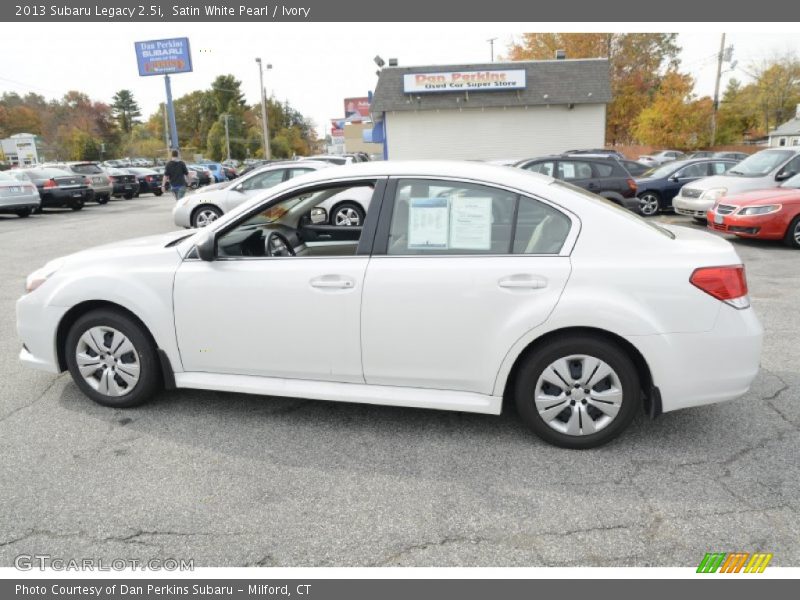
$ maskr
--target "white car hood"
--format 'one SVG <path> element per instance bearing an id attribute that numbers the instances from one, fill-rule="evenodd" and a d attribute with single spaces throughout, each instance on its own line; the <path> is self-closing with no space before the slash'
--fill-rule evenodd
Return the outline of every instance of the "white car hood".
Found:
<path id="1" fill-rule="evenodd" d="M 183 238 L 191 237 L 197 233 L 196 231 L 177 230 L 173 232 L 130 239 L 94 247 L 61 258 L 65 264 L 71 264 L 93 260 L 99 256 L 104 260 L 115 257 L 149 254 L 155 252 L 174 249 L 166 246 Z"/>
<path id="2" fill-rule="evenodd" d="M 715 188 L 726 188 L 726 195 L 756 189 L 762 189 L 770 187 L 776 187 L 780 184 L 772 179 L 772 184 L 769 183 L 771 176 L 754 177 L 718 175 L 705 178 L 686 184 L 685 188 L 697 189 L 703 191 Z"/>

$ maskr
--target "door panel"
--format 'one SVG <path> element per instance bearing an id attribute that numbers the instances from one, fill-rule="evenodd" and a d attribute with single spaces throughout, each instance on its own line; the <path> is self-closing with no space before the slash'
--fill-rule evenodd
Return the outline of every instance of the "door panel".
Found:
<path id="1" fill-rule="evenodd" d="M 368 257 L 337 257 L 315 258 L 277 258 L 205 261 L 186 260 L 177 272 L 174 287 L 174 307 L 176 332 L 184 370 L 357 383 L 363 383 L 360 348 L 360 303 Z"/>

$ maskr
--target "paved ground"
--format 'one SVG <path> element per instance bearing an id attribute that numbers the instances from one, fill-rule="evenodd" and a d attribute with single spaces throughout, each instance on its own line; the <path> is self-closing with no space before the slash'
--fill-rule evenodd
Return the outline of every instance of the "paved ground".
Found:
<path id="1" fill-rule="evenodd" d="M 776 565 L 800 566 L 800 465 L 798 461 L 800 401 L 800 255 L 779 245 L 735 242 L 747 265 L 753 302 L 767 330 L 762 371 L 750 395 L 734 402 L 664 415 L 653 423 L 640 418 L 620 440 L 599 450 L 579 452 L 552 448 L 529 434 L 512 414 L 497 417 L 188 391 L 169 392 L 145 407 L 127 411 L 98 407 L 81 394 L 66 375 L 56 377 L 24 369 L 18 364 L 13 302 L 22 291 L 24 276 L 52 257 L 116 239 L 170 230 L 170 198 L 143 198 L 22 219 L 0 217 L 0 505 L 0 566 L 10 566 L 18 553 L 44 553 L 67 558 L 194 558 L 197 566 L 285 565 L 290 566 L 407 565 L 564 566 L 695 566 L 706 551 L 771 551 Z"/>

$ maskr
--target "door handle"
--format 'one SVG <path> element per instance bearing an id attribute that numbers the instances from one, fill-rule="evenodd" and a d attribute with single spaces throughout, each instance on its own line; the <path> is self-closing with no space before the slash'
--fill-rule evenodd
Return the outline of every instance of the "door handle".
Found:
<path id="1" fill-rule="evenodd" d="M 517 274 L 502 279 L 498 281 L 498 286 L 507 289 L 544 289 L 547 285 L 547 281 L 545 278 L 523 274 Z"/>
<path id="2" fill-rule="evenodd" d="M 352 278 L 336 275 L 324 275 L 310 280 L 310 285 L 315 288 L 320 289 L 351 289 L 355 287 L 355 282 Z"/>

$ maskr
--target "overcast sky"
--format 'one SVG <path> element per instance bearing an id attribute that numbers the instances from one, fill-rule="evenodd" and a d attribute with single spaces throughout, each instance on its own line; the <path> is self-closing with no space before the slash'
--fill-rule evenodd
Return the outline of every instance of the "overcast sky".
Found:
<path id="1" fill-rule="evenodd" d="M 195 72 L 172 76 L 174 98 L 196 89 L 206 89 L 217 75 L 231 73 L 243 82 L 242 88 L 250 104 L 259 99 L 256 55 L 274 67 L 264 75 L 268 93 L 281 100 L 288 99 L 293 106 L 314 121 L 322 135 L 330 119 L 343 116 L 343 97 L 364 96 L 376 83 L 374 55 L 399 58 L 400 66 L 488 62 L 490 54 L 489 38 L 496 38 L 495 54 L 503 54 L 513 38 L 526 31 L 608 31 L 609 24 L 487 23 L 483 24 L 369 23 L 218 23 L 162 24 L 94 23 L 78 24 L 28 23 L 3 26 L 4 61 L 0 62 L 0 91 L 35 92 L 48 98 L 59 97 L 72 88 L 81 90 L 96 100 L 108 102 L 118 89 L 130 88 L 146 116 L 153 112 L 164 97 L 163 77 L 139 77 L 134 52 L 134 41 L 175 37 L 190 37 Z M 741 68 L 789 50 L 800 53 L 800 40 L 793 24 L 645 24 L 625 25 L 620 31 L 678 31 L 683 69 L 695 76 L 697 95 L 713 94 L 716 55 L 722 29 L 729 31 L 727 44 L 733 44 L 737 70 L 723 76 L 723 86 L 730 76 L 747 79 Z"/>

